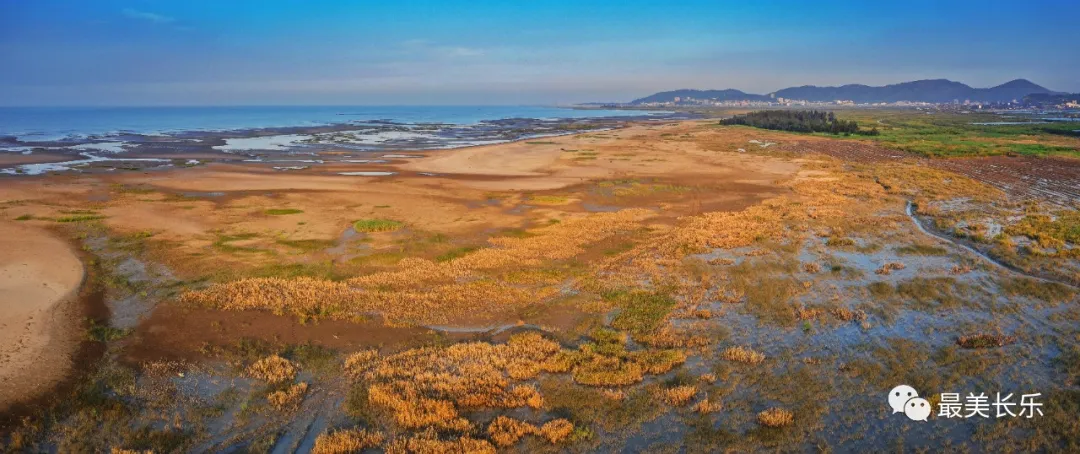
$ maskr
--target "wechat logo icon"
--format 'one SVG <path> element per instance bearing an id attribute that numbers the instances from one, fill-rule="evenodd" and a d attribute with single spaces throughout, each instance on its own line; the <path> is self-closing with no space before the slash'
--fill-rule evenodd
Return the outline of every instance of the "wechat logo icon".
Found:
<path id="1" fill-rule="evenodd" d="M 925 399 L 919 397 L 917 392 L 913 387 L 906 385 L 901 385 L 892 389 L 889 393 L 887 397 L 888 402 L 894 413 L 903 413 L 910 419 L 914 421 L 926 421 L 929 416 L 932 412 L 931 404 Z"/>

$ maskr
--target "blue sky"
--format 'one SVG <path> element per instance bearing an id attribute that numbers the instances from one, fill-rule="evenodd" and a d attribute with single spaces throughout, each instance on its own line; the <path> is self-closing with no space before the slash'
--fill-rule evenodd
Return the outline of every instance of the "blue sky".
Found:
<path id="1" fill-rule="evenodd" d="M 905 1 L 901 2 L 707 1 L 460 1 L 200 0 L 174 1 L 138 0 L 0 0 L 0 105 L 345 104 L 540 104 L 624 100 L 676 88 L 734 88 L 761 94 L 794 85 L 883 84 L 929 78 L 948 78 L 981 88 L 1017 78 L 1026 78 L 1055 90 L 1080 92 L 1080 1 Z"/>

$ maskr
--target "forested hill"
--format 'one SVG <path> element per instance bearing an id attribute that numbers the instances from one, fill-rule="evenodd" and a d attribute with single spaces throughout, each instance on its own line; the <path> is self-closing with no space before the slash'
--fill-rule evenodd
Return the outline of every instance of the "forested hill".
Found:
<path id="1" fill-rule="evenodd" d="M 768 96 L 751 94 L 746 93 L 739 90 L 732 89 L 718 90 L 705 90 L 682 89 L 678 90 L 657 93 L 647 97 L 634 100 L 631 104 L 638 104 L 658 102 L 675 102 L 675 98 L 684 99 L 690 98 L 702 100 L 729 101 L 740 101 L 744 100 L 757 101 L 766 101 L 770 99 Z"/>
<path id="2" fill-rule="evenodd" d="M 943 79 L 914 81 L 877 87 L 855 84 L 832 87 L 805 86 L 786 88 L 767 95 L 748 94 L 738 90 L 692 90 L 686 89 L 659 93 L 632 101 L 632 105 L 656 102 L 675 102 L 676 97 L 680 98 L 680 102 L 688 98 L 699 100 L 732 101 L 764 101 L 779 98 L 810 101 L 824 101 L 847 100 L 859 103 L 896 102 L 900 101 L 942 103 L 969 100 L 973 102 L 1006 102 L 1022 99 L 1026 96 L 1034 94 L 1055 94 L 1056 92 L 1023 79 L 1014 80 L 1001 85 L 989 88 L 974 88 L 962 83 Z"/>

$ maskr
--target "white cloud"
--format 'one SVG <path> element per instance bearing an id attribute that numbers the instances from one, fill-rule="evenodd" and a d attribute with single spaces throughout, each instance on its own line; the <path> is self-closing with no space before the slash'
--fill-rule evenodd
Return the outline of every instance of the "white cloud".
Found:
<path id="1" fill-rule="evenodd" d="M 127 18 L 152 22 L 154 23 L 165 24 L 174 22 L 175 18 L 154 13 L 135 10 L 129 8 L 125 8 L 120 12 Z"/>
<path id="2" fill-rule="evenodd" d="M 420 55 L 424 55 L 432 57 L 452 59 L 459 58 L 468 58 L 484 56 L 487 53 L 483 49 L 460 46 L 455 46 L 439 45 L 427 40 L 421 39 L 414 39 L 403 41 L 400 45 L 405 52 Z"/>
<path id="3" fill-rule="evenodd" d="M 462 47 L 438 47 L 437 50 L 444 56 L 453 58 L 460 57 L 475 57 L 482 56 L 486 53 L 481 49 Z"/>

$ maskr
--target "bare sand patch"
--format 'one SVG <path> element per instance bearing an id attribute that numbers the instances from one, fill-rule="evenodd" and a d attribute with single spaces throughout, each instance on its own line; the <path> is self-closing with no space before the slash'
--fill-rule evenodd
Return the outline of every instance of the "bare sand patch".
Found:
<path id="1" fill-rule="evenodd" d="M 77 348 L 82 336 L 75 328 L 77 317 L 69 309 L 77 295 L 84 274 L 81 262 L 70 246 L 42 228 L 0 221 L 0 411 L 16 402 L 33 398 L 62 380 L 71 368 L 71 356 Z"/>

